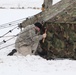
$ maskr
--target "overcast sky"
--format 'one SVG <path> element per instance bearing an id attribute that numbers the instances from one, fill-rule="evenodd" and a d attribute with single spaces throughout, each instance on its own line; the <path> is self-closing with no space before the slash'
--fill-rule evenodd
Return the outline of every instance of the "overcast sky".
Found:
<path id="1" fill-rule="evenodd" d="M 21 3 L 32 2 L 39 2 L 44 0 L 0 0 L 0 3 L 6 4 L 13 3 L 11 4 L 16 3 Z"/>

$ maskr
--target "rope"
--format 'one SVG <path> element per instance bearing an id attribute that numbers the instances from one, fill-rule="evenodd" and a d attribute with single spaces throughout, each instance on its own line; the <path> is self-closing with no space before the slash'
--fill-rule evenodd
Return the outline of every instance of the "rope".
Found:
<path id="1" fill-rule="evenodd" d="M 4 41 L 0 42 L 0 45 L 5 44 L 3 43 L 7 43 L 6 42 L 11 40 L 17 36 L 18 36 L 18 34 L 13 37 L 7 40 L 2 40 Z"/>
<path id="2" fill-rule="evenodd" d="M 7 42 L 8 41 L 12 40 L 14 38 L 19 35 L 20 35 L 20 33 L 11 38 L 7 40 L 2 40 L 4 41 L 0 42 L 0 46 L 1 45 Z M 28 31 L 29 30 L 33 29 L 31 28 L 21 33 L 22 34 Z"/>
<path id="3" fill-rule="evenodd" d="M 7 40 L 3 40 L 1 43 L 0 41 L 0 45 L 1 45 L 7 42 L 8 41 L 9 41 L 17 36 L 18 36 L 18 34 L 13 36 L 11 36 L 13 37 Z M 11 32 L 19 26 L 15 27 L 14 28 L 10 30 L 6 33 L 4 35 L 0 36 L 0 38 L 2 38 L 6 35 Z"/>
<path id="4" fill-rule="evenodd" d="M 1 50 L 10 46 L 14 45 L 16 43 L 12 43 L 12 44 L 5 46 L 1 48 L 0 49 Z"/>
<path id="5" fill-rule="evenodd" d="M 14 45 L 15 43 L 12 43 L 12 44 L 5 46 L 1 48 L 0 49 L 1 50 L 10 46 Z M 16 42 L 16 44 L 22 42 L 24 41 L 22 40 L 20 40 L 22 41 Z M 26 39 L 25 40 L 31 39 L 30 38 L 30 37 Z M 33 36 L 32 38 L 36 36 L 37 35 Z"/>
<path id="6" fill-rule="evenodd" d="M 1 48 L 0 49 L 1 50 L 10 46 L 14 45 L 15 43 L 12 43 L 12 44 L 5 46 Z M 21 41 L 17 42 L 16 43 L 24 42 L 23 41 L 22 39 Z M 28 40 L 30 38 L 25 39 Z M 32 38 L 35 37 L 34 35 Z"/>
<path id="7" fill-rule="evenodd" d="M 7 38 L 10 37 L 14 37 L 16 35 L 9 35 L 7 36 L 3 36 Z M 2 37 L 1 35 L 0 37 Z"/>
<path id="8" fill-rule="evenodd" d="M 0 37 L 1 38 L 5 36 L 6 35 L 11 32 L 19 26 L 17 26 L 15 27 L 14 28 L 10 30 L 6 33 L 1 36 Z"/>
<path id="9" fill-rule="evenodd" d="M 21 18 L 23 19 L 19 19 L 8 23 L 2 24 L 0 25 L 0 29 L 6 28 L 9 27 L 16 25 L 19 25 L 17 24 L 27 19 L 25 18 Z"/>

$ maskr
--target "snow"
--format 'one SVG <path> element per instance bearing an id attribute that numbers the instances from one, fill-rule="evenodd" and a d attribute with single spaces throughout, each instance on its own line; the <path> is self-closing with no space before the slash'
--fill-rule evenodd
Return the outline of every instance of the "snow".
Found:
<path id="1" fill-rule="evenodd" d="M 13 45 L 10 44 L 14 43 L 15 43 L 16 37 L 10 40 L 5 43 L 4 44 L 3 40 L 7 40 L 13 37 L 10 35 L 15 35 L 19 33 L 21 31 L 19 30 L 21 29 L 17 28 L 15 29 L 10 33 L 9 33 L 5 36 L 1 38 L 0 39 L 0 75 L 76 75 L 76 61 L 74 60 L 64 59 L 48 60 L 44 59 L 41 57 L 37 55 L 36 56 L 34 55 L 27 55 L 26 57 L 21 55 L 22 54 L 16 53 L 12 56 L 7 56 L 8 53 L 11 52 L 12 49 L 14 49 L 14 44 Z M 6 27 L 6 24 L 5 23 L 11 22 L 12 24 L 14 23 L 10 21 L 12 21 L 19 20 L 17 19 L 22 19 L 19 23 L 18 21 L 19 24 L 23 19 L 24 18 L 26 19 L 26 17 L 32 16 L 36 14 L 41 11 L 41 10 L 21 9 L 7 9 L 9 10 L 5 9 L 0 9 L 0 37 L 1 36 L 6 33 L 10 30 L 11 30 L 15 27 L 18 25 L 16 25 L 5 28 L 4 27 Z M 2 27 L 1 27 L 3 24 L 3 29 Z M 9 46 L 7 45 L 11 45 L 12 46 Z M 6 47 L 7 46 L 9 47 Z"/>
<path id="2" fill-rule="evenodd" d="M 18 10 L 16 9 L 7 9 L 9 10 L 5 9 L 0 9 L 0 25 L 3 24 L 13 21 L 20 19 L 21 19 L 32 16 L 36 14 L 42 10 L 29 9 L 21 9 L 23 10 L 19 9 Z M 28 12 L 28 13 L 27 14 L 27 12 Z M 10 14 L 7 14 L 8 13 Z M 2 19 L 2 17 L 3 17 L 3 18 Z"/>
<path id="3" fill-rule="evenodd" d="M 48 60 L 42 58 L 41 57 L 32 55 L 33 56 L 27 55 L 26 57 L 24 56 L 13 56 L 9 57 L 11 56 L 7 57 L 0 57 L 0 75 L 11 75 L 9 74 L 14 75 L 75 75 L 76 73 L 76 67 L 75 64 L 76 66 L 76 61 L 70 60 L 65 59 L 67 60 L 50 60 L 46 61 Z"/>
<path id="4" fill-rule="evenodd" d="M 60 1 L 62 0 L 53 0 L 53 5 Z"/>

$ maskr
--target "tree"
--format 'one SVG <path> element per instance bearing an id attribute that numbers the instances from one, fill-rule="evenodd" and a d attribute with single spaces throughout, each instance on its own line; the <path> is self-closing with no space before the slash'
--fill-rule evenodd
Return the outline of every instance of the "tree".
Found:
<path id="1" fill-rule="evenodd" d="M 44 0 L 44 4 L 43 2 L 45 9 L 49 8 L 52 4 L 53 0 Z"/>

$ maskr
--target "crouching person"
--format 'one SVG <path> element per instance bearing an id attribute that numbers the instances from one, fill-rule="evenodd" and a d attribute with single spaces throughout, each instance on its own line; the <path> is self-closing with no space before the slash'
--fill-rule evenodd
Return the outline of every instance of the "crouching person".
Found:
<path id="1" fill-rule="evenodd" d="M 22 32 L 21 32 L 17 38 L 15 43 L 15 47 L 18 51 L 19 53 L 26 56 L 26 55 L 31 54 L 29 55 L 35 54 L 39 41 L 40 40 L 43 38 L 44 40 L 46 37 L 46 33 L 45 33 L 41 35 L 40 32 L 42 31 L 43 27 L 41 23 L 37 22 L 35 24 L 26 26 Z"/>

